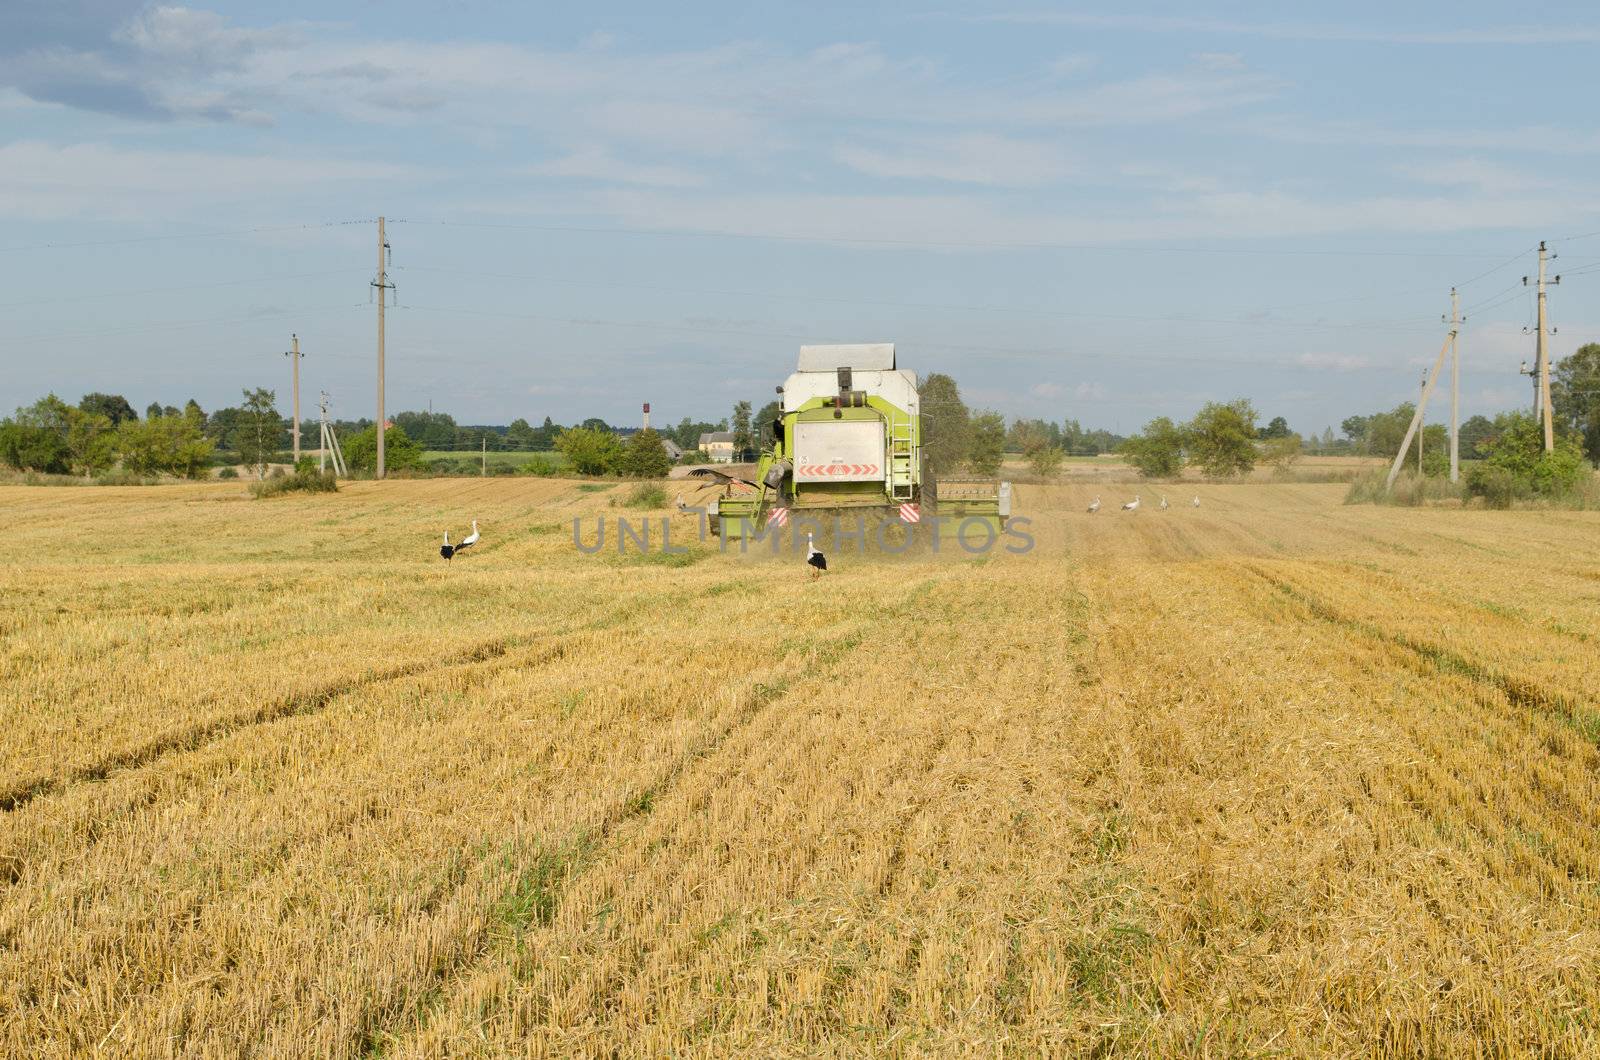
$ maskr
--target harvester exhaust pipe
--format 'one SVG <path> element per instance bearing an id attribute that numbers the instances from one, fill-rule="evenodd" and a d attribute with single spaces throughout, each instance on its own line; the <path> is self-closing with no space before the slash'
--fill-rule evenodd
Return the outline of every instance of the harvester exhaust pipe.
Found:
<path id="1" fill-rule="evenodd" d="M 850 393 L 853 388 L 852 368 L 848 367 L 837 367 L 836 372 L 838 395 L 834 412 L 834 419 L 842 418 L 842 410 L 850 400 Z"/>

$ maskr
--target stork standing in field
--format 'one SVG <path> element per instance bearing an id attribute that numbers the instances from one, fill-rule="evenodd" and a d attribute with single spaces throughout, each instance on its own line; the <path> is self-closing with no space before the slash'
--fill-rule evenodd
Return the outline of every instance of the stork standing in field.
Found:
<path id="1" fill-rule="evenodd" d="M 1131 512 L 1135 511 L 1139 508 L 1141 501 L 1140 495 L 1137 495 L 1133 500 L 1122 505 L 1122 510 Z"/>
<path id="2" fill-rule="evenodd" d="M 477 543 L 479 539 L 479 533 L 476 520 L 472 520 L 472 532 L 457 544 L 451 545 L 448 530 L 444 534 L 444 542 L 440 549 L 441 557 L 449 561 L 457 554 Z"/>
<path id="3" fill-rule="evenodd" d="M 1161 494 L 1158 506 L 1160 510 L 1166 510 L 1169 508 L 1169 504 L 1165 496 Z"/>
<path id="4" fill-rule="evenodd" d="M 1195 495 L 1192 501 L 1192 505 L 1194 508 L 1198 508 L 1201 506 L 1201 502 L 1199 496 Z"/>
<path id="5" fill-rule="evenodd" d="M 1101 505 L 1101 500 L 1098 495 L 1088 507 L 1087 511 L 1090 515 L 1097 513 Z"/>
<path id="6" fill-rule="evenodd" d="M 828 569 L 824 554 L 816 549 L 813 540 L 813 534 L 808 530 L 807 537 L 807 552 L 806 563 L 813 568 L 813 581 Z"/>

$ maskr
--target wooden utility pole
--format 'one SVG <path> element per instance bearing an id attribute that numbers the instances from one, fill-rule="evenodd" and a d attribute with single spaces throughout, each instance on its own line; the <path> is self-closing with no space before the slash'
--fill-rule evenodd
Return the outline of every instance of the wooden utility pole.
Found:
<path id="1" fill-rule="evenodd" d="M 486 477 L 487 472 L 486 455 L 486 445 L 487 443 L 486 436 L 481 439 L 481 476 Z"/>
<path id="2" fill-rule="evenodd" d="M 1391 488 L 1409 451 L 1413 435 L 1418 432 L 1422 424 L 1427 402 L 1442 370 L 1445 357 L 1451 346 L 1451 339 L 1448 335 L 1442 344 L 1432 371 L 1424 377 L 1424 383 L 1420 401 L 1404 439 L 1398 450 L 1386 480 L 1386 489 Z"/>
<path id="3" fill-rule="evenodd" d="M 293 368 L 292 373 L 293 432 L 292 445 L 294 463 L 298 465 L 300 457 L 301 439 L 299 387 L 299 363 L 302 355 L 299 349 L 297 334 L 292 334 L 292 349 L 285 354 L 291 358 Z"/>
<path id="4" fill-rule="evenodd" d="M 1417 468 L 1419 476 L 1423 474 L 1423 456 L 1425 433 L 1425 417 L 1422 418 L 1417 435 L 1417 455 L 1418 463 Z M 1426 400 L 1428 375 L 1425 369 L 1419 381 L 1419 416 L 1421 416 L 1422 403 Z"/>
<path id="5" fill-rule="evenodd" d="M 1460 326 L 1459 297 L 1456 288 L 1451 288 L 1451 302 L 1452 306 L 1450 339 L 1451 343 L 1452 383 L 1449 446 L 1449 476 L 1452 483 L 1459 481 L 1459 370 L 1460 366 L 1458 340 Z"/>
<path id="6" fill-rule="evenodd" d="M 1546 308 L 1546 275 L 1547 253 L 1545 240 L 1540 242 L 1538 249 L 1537 297 L 1536 385 L 1539 389 L 1536 412 L 1543 424 L 1545 452 L 1553 451 L 1553 414 L 1550 390 Z M 1557 284 L 1561 282 L 1558 274 L 1551 282 Z M 1527 285 L 1529 277 L 1523 276 L 1523 284 Z"/>
<path id="7" fill-rule="evenodd" d="M 385 217 L 379 216 L 378 221 L 378 267 L 377 278 L 372 284 L 377 290 L 377 357 L 376 478 L 381 479 L 385 477 L 385 442 L 386 428 L 385 405 L 385 304 L 392 285 L 388 283 L 386 273 L 389 247 L 385 233 Z"/>

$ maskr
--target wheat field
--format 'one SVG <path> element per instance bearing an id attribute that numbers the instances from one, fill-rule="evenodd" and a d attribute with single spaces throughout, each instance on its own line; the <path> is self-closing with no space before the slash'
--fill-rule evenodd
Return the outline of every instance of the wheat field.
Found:
<path id="1" fill-rule="evenodd" d="M 237 484 L 134 488 L 0 487 L 7 552 L 0 570 L 0 1047 L 7 1056 L 1596 1056 L 1600 1039 L 1600 515 L 1344 507 L 1342 485 L 1198 485 L 1168 511 L 1083 513 L 1089 486 L 1018 487 L 1038 547 L 1024 555 L 830 555 L 830 574 L 812 582 L 800 558 L 719 554 L 681 516 L 612 507 L 628 491 L 563 481 L 488 479 L 349 484 L 338 494 L 251 501 Z M 579 554 L 570 521 L 620 515 L 676 520 L 687 555 Z M 438 533 L 478 518 L 483 542 L 449 566 L 437 557 Z"/>

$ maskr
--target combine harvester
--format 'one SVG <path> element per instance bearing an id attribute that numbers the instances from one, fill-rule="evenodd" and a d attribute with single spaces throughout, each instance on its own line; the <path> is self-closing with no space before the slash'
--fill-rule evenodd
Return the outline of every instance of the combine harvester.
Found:
<path id="1" fill-rule="evenodd" d="M 780 529 L 796 518 L 820 522 L 830 516 L 866 522 L 894 520 L 908 527 L 931 526 L 947 537 L 981 522 L 998 536 L 1011 512 L 1010 482 L 945 481 L 936 487 L 922 444 L 923 423 L 915 374 L 896 367 L 894 344 L 802 345 L 796 370 L 778 390 L 783 402 L 773 445 L 762 452 L 750 492 L 720 496 L 709 510 L 712 531 L 730 540 Z"/>

